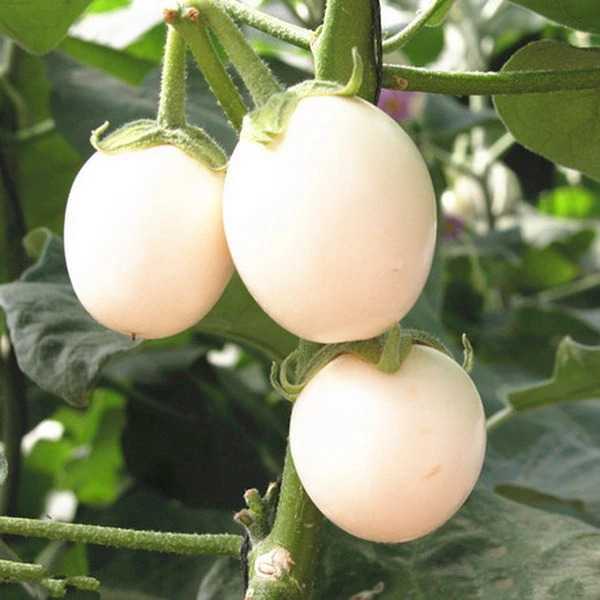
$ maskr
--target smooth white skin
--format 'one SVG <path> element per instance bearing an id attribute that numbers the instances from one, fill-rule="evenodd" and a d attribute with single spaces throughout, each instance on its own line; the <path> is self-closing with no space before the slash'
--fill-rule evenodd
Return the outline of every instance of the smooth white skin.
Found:
<path id="1" fill-rule="evenodd" d="M 147 338 L 160 338 L 178 333 L 197 323 L 215 304 L 230 278 L 233 268 L 222 225 L 222 191 L 224 174 L 213 172 L 174 146 L 163 145 L 147 149 L 111 154 L 96 153 L 86 162 L 73 183 L 66 208 L 64 231 L 66 262 L 72 285 L 81 303 L 94 318 L 107 327 L 122 333 Z"/>
<path id="2" fill-rule="evenodd" d="M 358 537 L 375 542 L 403 542 L 426 535 L 447 521 L 460 507 L 473 489 L 482 467 L 486 443 L 485 417 L 479 395 L 472 381 L 462 368 L 447 356 L 432 348 L 415 345 L 397 372 L 388 375 L 348 353 L 337 357 L 310 380 L 294 404 L 290 432 L 290 448 L 298 474 L 309 496 L 324 515 L 341 528 Z"/>
<path id="3" fill-rule="evenodd" d="M 234 263 L 247 288 L 264 310 L 280 325 L 304 339 L 325 343 L 371 338 L 387 330 L 409 311 L 422 289 L 429 272 L 435 244 L 435 199 L 430 177 L 419 151 L 400 126 L 379 109 L 360 99 L 325 96 L 301 99 L 284 132 L 267 146 L 242 140 L 235 148 L 228 167 L 224 192 L 224 227 Z"/>

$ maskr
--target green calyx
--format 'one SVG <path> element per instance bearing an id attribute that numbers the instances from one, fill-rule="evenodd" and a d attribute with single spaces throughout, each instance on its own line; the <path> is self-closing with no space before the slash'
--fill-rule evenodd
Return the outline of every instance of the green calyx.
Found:
<path id="1" fill-rule="evenodd" d="M 283 92 L 272 95 L 266 103 L 246 115 L 244 119 L 240 139 L 267 145 L 278 135 L 283 132 L 298 103 L 304 98 L 318 96 L 338 96 L 351 97 L 356 96 L 361 86 L 363 71 L 363 63 L 357 50 L 353 49 L 353 70 L 347 83 L 343 86 L 335 82 L 319 80 L 308 80 L 290 88 Z"/>
<path id="2" fill-rule="evenodd" d="M 104 134 L 109 126 L 108 121 L 92 132 L 90 142 L 97 151 L 110 154 L 131 150 L 139 150 L 165 144 L 170 144 L 176 146 L 196 160 L 212 170 L 219 171 L 225 169 L 227 162 L 227 156 L 214 140 L 200 128 L 187 125 L 172 127 L 165 125 L 156 120 L 148 119 L 143 119 L 130 122 L 105 137 Z"/>
<path id="3" fill-rule="evenodd" d="M 336 357 L 345 353 L 351 353 L 383 372 L 392 373 L 398 370 L 409 353 L 413 344 L 425 345 L 443 352 L 453 359 L 451 353 L 440 340 L 425 332 L 412 329 L 402 329 L 399 324 L 377 337 L 365 340 L 328 344 L 321 344 L 300 339 L 299 346 L 280 363 L 273 363 L 271 371 L 271 382 L 275 390 L 290 401 L 294 401 L 311 378 Z M 469 373 L 473 360 L 473 354 L 471 346 L 466 337 L 463 335 L 464 355 L 463 368 Z"/>

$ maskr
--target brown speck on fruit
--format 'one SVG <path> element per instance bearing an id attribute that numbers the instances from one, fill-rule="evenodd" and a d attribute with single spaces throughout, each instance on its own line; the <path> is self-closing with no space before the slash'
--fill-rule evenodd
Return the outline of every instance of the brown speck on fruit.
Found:
<path id="1" fill-rule="evenodd" d="M 198 9 L 194 8 L 189 8 L 186 14 L 187 18 L 192 22 L 197 22 L 199 18 L 200 12 Z"/>
<path id="2" fill-rule="evenodd" d="M 433 468 L 426 474 L 422 478 L 426 479 L 430 478 L 436 475 L 441 471 L 442 467 L 442 465 L 438 464 Z"/>

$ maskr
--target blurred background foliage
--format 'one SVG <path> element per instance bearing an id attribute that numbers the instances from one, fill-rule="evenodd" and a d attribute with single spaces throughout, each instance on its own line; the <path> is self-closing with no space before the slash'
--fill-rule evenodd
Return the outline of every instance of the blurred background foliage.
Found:
<path id="1" fill-rule="evenodd" d="M 3 443 L 11 468 L 3 489 L 2 510 L 8 514 L 164 530 L 202 532 L 239 531 L 231 519 L 247 487 L 265 488 L 281 471 L 290 406 L 271 391 L 267 378 L 270 361 L 292 350 L 296 341 L 262 314 L 236 278 L 222 301 L 199 326 L 172 339 L 134 344 L 95 326 L 73 299 L 64 268 L 60 239 L 64 206 L 73 177 L 92 151 L 88 133 L 107 119 L 114 126 L 156 113 L 164 30 L 161 1 L 97 0 L 79 3 L 72 15 L 61 14 L 38 47 L 39 34 L 17 45 L 7 37 L 1 39 L 0 62 L 0 298 L 14 346 L 2 324 L 1 386 Z M 466 331 L 476 351 L 475 377 L 490 415 L 504 406 L 509 392 L 550 378 L 556 361 L 565 361 L 567 386 L 558 387 L 557 404 L 517 416 L 492 432 L 481 486 L 456 519 L 426 539 L 400 546 L 378 546 L 353 539 L 330 526 L 325 535 L 317 598 L 348 598 L 364 590 L 390 598 L 599 598 L 597 567 L 600 549 L 600 363 L 589 347 L 600 345 L 600 183 L 530 152 L 507 133 L 488 98 L 383 92 L 379 104 L 411 133 L 429 163 L 440 200 L 441 218 L 437 257 L 426 290 L 405 322 L 436 334 L 458 353 L 460 337 Z M 103 600 L 226 600 L 241 597 L 241 578 L 235 561 L 161 555 L 10 538 L 9 545 L 23 560 L 36 560 L 62 575 L 90 573 L 101 580 Z M 386 61 L 451 70 L 498 70 L 516 50 L 533 41 L 548 40 L 583 46 L 598 43 L 598 32 L 577 33 L 517 4 L 498 0 L 457 0 L 442 27 L 430 28 Z M 189 68 L 189 120 L 204 127 L 229 152 L 236 139 L 197 70 Z M 258 32 L 246 32 L 286 86 L 311 76 L 311 55 Z M 323 0 L 263 1 L 260 9 L 313 29 L 322 20 Z M 412 0 L 388 0 L 382 7 L 383 28 L 391 34 L 407 24 L 420 6 Z M 15 584 L 0 584 L 3 599 L 29 598 L 29 592 Z M 556 352 L 566 335 L 579 344 Z M 69 591 L 68 597 L 96 598 L 98 594 Z M 586 357 L 585 368 L 577 370 L 578 355 Z M 0 12 L 0 33 L 7 32 Z"/>

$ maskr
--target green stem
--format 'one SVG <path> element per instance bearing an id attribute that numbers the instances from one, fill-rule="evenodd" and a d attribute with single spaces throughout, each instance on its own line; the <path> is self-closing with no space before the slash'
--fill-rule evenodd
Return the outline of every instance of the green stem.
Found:
<path id="1" fill-rule="evenodd" d="M 20 562 L 9 560 L 0 560 L 0 581 L 15 581 L 26 582 L 39 580 L 47 575 L 47 570 L 42 565 Z"/>
<path id="2" fill-rule="evenodd" d="M 185 104 L 186 50 L 185 41 L 179 32 L 169 27 L 168 29 L 164 55 L 159 105 L 157 119 L 159 123 L 171 128 L 186 127 Z"/>
<path id="3" fill-rule="evenodd" d="M 589 69 L 565 70 L 552 71 L 548 70 L 491 72 L 469 72 L 457 73 L 438 71 L 417 67 L 398 65 L 384 65 L 382 86 L 386 88 L 454 95 L 493 95 L 538 93 L 594 89 L 600 89 L 600 68 Z"/>
<path id="4" fill-rule="evenodd" d="M 206 25 L 203 20 L 195 24 L 187 19 L 173 23 L 173 27 L 183 35 L 194 58 L 207 83 L 236 132 L 240 131 L 243 118 L 247 112 L 247 108 L 238 90 L 231 79 L 219 57 L 210 38 Z"/>
<path id="5" fill-rule="evenodd" d="M 277 513 L 272 530 L 264 540 L 254 547 L 249 556 L 250 579 L 246 597 L 255 600 L 274 600 L 278 599 L 295 600 L 309 600 L 312 596 L 312 589 L 317 562 L 320 536 L 324 518 L 307 495 L 303 488 L 296 471 L 288 448 L 285 460 L 281 490 Z"/>
<path id="6" fill-rule="evenodd" d="M 324 20 L 323 26 L 313 44 L 313 51 L 315 62 L 315 75 L 317 79 L 338 82 L 344 84 L 348 81 L 353 69 L 352 50 L 356 48 L 362 60 L 364 68 L 362 84 L 358 95 L 370 101 L 374 100 L 378 92 L 379 53 L 377 49 L 379 25 L 379 17 L 374 8 L 376 3 L 369 0 L 328 0 Z"/>
<path id="7" fill-rule="evenodd" d="M 455 0 L 434 0 L 427 8 L 417 13 L 417 16 L 405 27 L 398 33 L 383 41 L 382 46 L 384 53 L 390 53 L 405 46 L 435 17 L 438 12 L 447 8 Z"/>
<path id="8" fill-rule="evenodd" d="M 226 534 L 190 534 L 136 530 L 81 524 L 68 523 L 11 517 L 0 517 L 0 534 L 7 534 L 100 545 L 124 548 L 181 554 L 226 556 L 239 557 L 242 540 L 241 536 Z"/>
<path id="9" fill-rule="evenodd" d="M 28 598 L 32 598 L 36 600 L 44 600 L 47 596 L 45 590 L 35 583 L 30 584 L 20 579 L 20 585 L 23 591 L 27 596 Z M 20 559 L 16 554 L 4 541 L 0 539 L 0 558 L 1 562 L 14 562 L 21 563 Z"/>
<path id="10" fill-rule="evenodd" d="M 516 415 L 518 411 L 515 410 L 513 406 L 509 405 L 498 411 L 488 418 L 486 423 L 487 429 L 488 434 L 495 430 L 495 429 L 509 420 Z"/>
<path id="11" fill-rule="evenodd" d="M 286 22 L 235 0 L 220 0 L 220 4 L 224 10 L 236 20 L 246 24 L 253 28 L 268 34 L 273 37 L 287 42 L 304 49 L 309 49 L 314 36 L 314 32 L 306 29 Z"/>
<path id="12" fill-rule="evenodd" d="M 220 42 L 228 55 L 232 63 L 240 75 L 256 106 L 262 105 L 273 95 L 283 90 L 268 67 L 262 60 L 229 15 L 216 0 L 189 0 L 180 10 L 184 20 L 196 21 L 200 23 L 205 20 Z"/>

